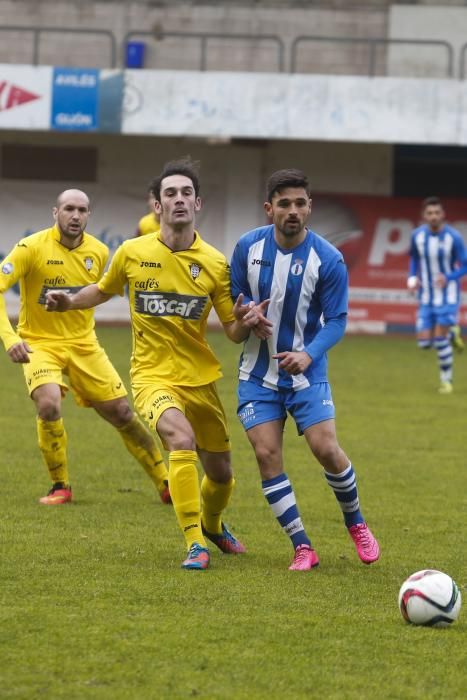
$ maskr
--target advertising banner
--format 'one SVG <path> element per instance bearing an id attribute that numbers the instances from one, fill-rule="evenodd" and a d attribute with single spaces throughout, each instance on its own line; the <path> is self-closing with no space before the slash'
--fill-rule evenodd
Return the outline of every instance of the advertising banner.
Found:
<path id="1" fill-rule="evenodd" d="M 0 64 L 0 129 L 48 130 L 50 126 L 50 113 L 52 82 L 52 68 L 47 67 L 20 66 L 5 64 Z"/>
<path id="2" fill-rule="evenodd" d="M 53 86 L 52 107 L 51 128 L 63 131 L 95 131 L 98 127 L 98 93 L 99 73 L 98 69 L 63 68 L 55 67 L 53 71 Z"/>
<path id="3" fill-rule="evenodd" d="M 381 333 L 388 331 L 407 331 L 414 329 L 417 301 L 406 289 L 409 260 L 409 249 L 412 230 L 421 223 L 420 218 L 420 199 L 347 195 L 332 195 L 324 198 L 320 195 L 320 200 L 312 216 L 312 229 L 325 234 L 328 239 L 342 251 L 349 270 L 350 286 L 349 331 Z M 443 199 L 449 223 L 459 230 L 467 242 L 467 201 L 460 199 Z M 459 319 L 462 325 L 467 326 L 467 307 L 463 307 Z"/>

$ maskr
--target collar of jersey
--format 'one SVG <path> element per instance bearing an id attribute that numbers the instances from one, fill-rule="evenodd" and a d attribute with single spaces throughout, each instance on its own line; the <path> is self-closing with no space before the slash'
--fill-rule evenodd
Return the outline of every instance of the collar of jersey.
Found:
<path id="1" fill-rule="evenodd" d="M 199 248 L 201 240 L 201 236 L 197 230 L 195 230 L 194 233 L 195 235 L 194 240 L 192 244 L 188 249 L 184 249 L 179 251 L 171 251 L 174 252 L 181 253 L 187 250 L 191 250 L 197 248 Z M 166 243 L 162 240 L 161 236 L 161 232 L 160 230 L 156 232 L 156 236 L 159 241 L 165 246 L 168 247 Z"/>
<path id="2" fill-rule="evenodd" d="M 51 232 L 52 238 L 62 245 L 60 239 L 60 232 L 57 225 L 55 223 L 54 225 L 51 229 Z M 83 245 L 85 238 L 86 233 L 84 230 L 81 243 L 76 248 L 70 249 L 66 248 L 69 250 L 75 250 Z"/>

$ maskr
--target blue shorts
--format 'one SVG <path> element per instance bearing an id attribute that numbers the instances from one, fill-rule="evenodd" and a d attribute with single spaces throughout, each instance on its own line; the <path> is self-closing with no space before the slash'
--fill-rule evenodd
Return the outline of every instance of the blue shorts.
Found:
<path id="1" fill-rule="evenodd" d="M 312 425 L 335 417 L 335 411 L 329 383 L 325 382 L 314 384 L 304 389 L 297 391 L 290 389 L 276 391 L 247 381 L 240 381 L 238 388 L 238 398 L 239 402 L 237 412 L 239 418 L 246 431 L 255 426 L 263 423 L 287 418 L 287 412 L 292 416 L 296 424 L 299 434 Z"/>
<path id="2" fill-rule="evenodd" d="M 458 304 L 452 305 L 435 306 L 431 305 L 420 305 L 417 316 L 416 329 L 419 332 L 429 330 L 433 330 L 436 325 L 449 327 L 456 324 L 458 313 Z"/>

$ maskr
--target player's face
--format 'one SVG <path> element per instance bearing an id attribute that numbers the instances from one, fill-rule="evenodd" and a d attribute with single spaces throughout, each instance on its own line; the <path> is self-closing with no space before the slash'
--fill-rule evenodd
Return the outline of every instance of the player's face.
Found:
<path id="1" fill-rule="evenodd" d="M 272 198 L 272 202 L 266 202 L 264 206 L 267 214 L 278 232 L 287 239 L 292 239 L 296 237 L 300 237 L 304 232 L 306 223 L 311 211 L 311 200 L 304 188 L 298 188 L 290 187 L 275 193 Z"/>
<path id="2" fill-rule="evenodd" d="M 89 207 L 89 201 L 85 193 L 77 190 L 71 190 L 62 194 L 56 206 L 53 211 L 53 216 L 62 236 L 68 240 L 73 241 L 81 237 L 87 225 L 90 212 Z"/>
<path id="3" fill-rule="evenodd" d="M 163 179 L 161 185 L 161 202 L 155 202 L 155 210 L 163 222 L 175 229 L 179 228 L 183 228 L 190 224 L 194 224 L 196 211 L 197 213 L 201 207 L 201 199 L 196 196 L 193 184 L 190 178 L 183 175 L 172 175 Z"/>
<path id="4" fill-rule="evenodd" d="M 429 226 L 433 231 L 437 231 L 441 228 L 444 221 L 445 215 L 444 208 L 440 205 L 428 205 L 423 212 L 423 219 Z"/>

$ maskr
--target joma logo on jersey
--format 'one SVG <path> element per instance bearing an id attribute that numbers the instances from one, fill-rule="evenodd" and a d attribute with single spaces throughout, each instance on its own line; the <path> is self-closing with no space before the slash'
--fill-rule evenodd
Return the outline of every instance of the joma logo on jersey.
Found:
<path id="1" fill-rule="evenodd" d="M 64 263 L 64 261 L 63 260 L 59 260 L 49 259 L 46 264 L 49 265 L 63 265 Z"/>
<path id="2" fill-rule="evenodd" d="M 186 319 L 195 320 L 200 318 L 205 308 L 208 298 L 207 296 L 201 297 L 171 293 L 158 294 L 141 292 L 135 292 L 135 308 L 136 312 L 152 316 L 178 316 Z"/>
<path id="3" fill-rule="evenodd" d="M 150 289 L 158 289 L 159 287 L 159 281 L 158 281 L 154 278 L 149 278 L 145 280 L 136 281 L 135 284 L 135 289 L 147 290 Z"/>
<path id="4" fill-rule="evenodd" d="M 140 267 L 161 268 L 161 263 L 159 262 L 146 261 L 142 261 L 141 263 L 140 261 Z"/>
<path id="5" fill-rule="evenodd" d="M 254 265 L 258 265 L 271 267 L 271 262 L 267 260 L 257 259 L 253 259 L 251 264 Z"/>

